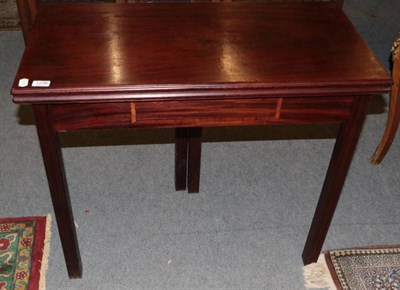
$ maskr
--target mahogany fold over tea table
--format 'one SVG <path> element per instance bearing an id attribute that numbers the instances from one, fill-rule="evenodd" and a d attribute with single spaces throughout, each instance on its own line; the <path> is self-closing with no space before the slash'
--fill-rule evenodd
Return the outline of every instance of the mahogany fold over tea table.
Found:
<path id="1" fill-rule="evenodd" d="M 12 89 L 13 101 L 19 104 L 32 104 L 51 195 L 69 275 L 73 279 L 82 275 L 81 261 L 64 170 L 58 132 L 65 131 L 122 127 L 165 127 L 176 128 L 176 188 L 198 192 L 202 127 L 283 124 L 335 123 L 340 125 L 336 143 L 303 253 L 304 264 L 316 261 L 322 247 L 344 183 L 365 117 L 370 96 L 389 92 L 391 84 L 390 77 L 338 6 L 332 3 L 270 3 L 238 2 L 233 3 L 115 4 L 43 4 L 39 10 Z"/>

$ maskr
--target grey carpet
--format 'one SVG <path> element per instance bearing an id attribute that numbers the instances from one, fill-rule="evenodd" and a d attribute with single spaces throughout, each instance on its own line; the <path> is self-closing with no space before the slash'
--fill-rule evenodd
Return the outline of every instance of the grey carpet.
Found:
<path id="1" fill-rule="evenodd" d="M 301 253 L 311 221 L 334 143 L 335 126 L 299 127 L 274 126 L 270 127 L 208 129 L 205 133 L 201 177 L 201 193 L 195 196 L 173 190 L 173 130 L 122 130 L 67 134 L 63 135 L 63 150 L 84 270 L 82 280 L 68 280 L 57 230 L 54 223 L 47 279 L 49 289 L 303 289 Z M 400 189 L 400 133 L 396 138 L 391 150 L 381 165 L 372 167 L 368 161 L 381 137 L 387 117 L 386 95 L 373 102 L 331 227 L 323 249 L 372 245 L 399 244 L 400 208 L 398 204 Z M 30 109 L 12 104 L 9 91 L 24 47 L 21 32 L 0 32 L 0 213 L 0 217 L 44 215 L 52 211 L 43 165 Z M 367 42 L 387 68 L 390 47 L 400 28 L 400 0 L 346 0 L 344 9 Z"/>

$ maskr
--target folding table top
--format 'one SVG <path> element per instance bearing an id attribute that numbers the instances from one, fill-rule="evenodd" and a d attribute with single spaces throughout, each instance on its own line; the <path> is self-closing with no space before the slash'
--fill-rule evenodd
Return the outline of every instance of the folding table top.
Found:
<path id="1" fill-rule="evenodd" d="M 391 78 L 362 39 L 344 13 L 337 5 L 330 3 L 271 3 L 235 2 L 231 3 L 117 4 L 41 4 L 33 29 L 32 36 L 25 50 L 12 90 L 15 103 L 49 103 L 87 101 L 104 101 L 153 98 L 204 98 L 231 95 L 239 96 L 252 95 L 334 95 L 383 93 L 390 90 Z"/>

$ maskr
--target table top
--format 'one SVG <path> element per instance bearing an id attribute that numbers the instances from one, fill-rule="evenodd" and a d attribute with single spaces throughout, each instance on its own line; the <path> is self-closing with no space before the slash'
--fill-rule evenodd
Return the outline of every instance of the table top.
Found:
<path id="1" fill-rule="evenodd" d="M 131 100 L 177 98 L 192 99 L 237 96 L 272 96 L 375 94 L 389 91 L 391 83 L 390 77 L 338 6 L 331 3 L 271 3 L 236 2 L 232 3 L 116 4 L 41 4 L 34 26 L 31 38 L 25 50 L 12 90 L 15 103 L 105 102 Z M 20 79 L 28 79 L 27 85 Z"/>

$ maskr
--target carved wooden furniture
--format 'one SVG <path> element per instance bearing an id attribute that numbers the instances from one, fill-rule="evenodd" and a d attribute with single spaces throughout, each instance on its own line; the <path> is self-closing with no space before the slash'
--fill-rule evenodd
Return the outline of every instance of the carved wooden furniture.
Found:
<path id="1" fill-rule="evenodd" d="M 375 164 L 379 164 L 383 160 L 389 149 L 393 141 L 399 126 L 400 120 L 400 88 L 399 90 L 400 82 L 400 33 L 398 37 L 394 43 L 392 49 L 392 53 L 393 67 L 392 74 L 393 82 L 392 89 L 390 95 L 389 113 L 387 122 L 383 137 L 377 147 L 375 152 L 371 158 L 371 163 Z"/>
<path id="2" fill-rule="evenodd" d="M 363 123 L 370 97 L 390 91 L 391 79 L 354 28 L 340 7 L 332 3 L 243 3 L 201 3 L 116 5 L 112 4 L 45 4 L 38 12 L 33 29 L 12 88 L 13 102 L 33 105 L 34 114 L 55 213 L 70 278 L 81 277 L 82 269 L 58 136 L 58 132 L 65 131 L 122 127 L 160 127 L 185 128 L 177 140 L 189 140 L 189 148 L 179 153 L 198 162 L 200 153 L 200 128 L 206 126 L 332 123 L 341 124 L 318 204 L 303 253 L 303 260 L 306 265 L 317 260 L 337 204 L 352 158 Z M 196 164 L 189 167 L 196 171 L 200 167 Z M 301 198 L 301 193 L 293 193 L 294 198 Z"/>

